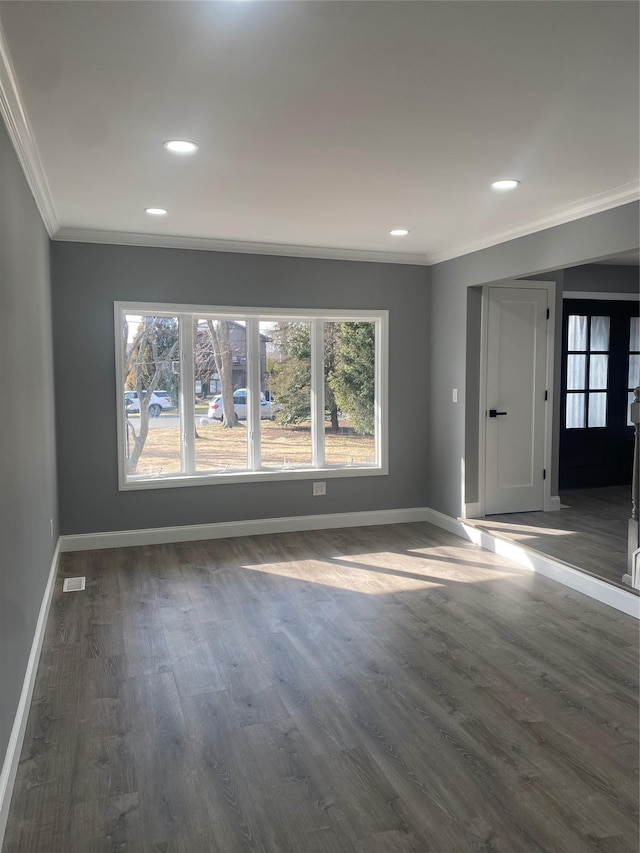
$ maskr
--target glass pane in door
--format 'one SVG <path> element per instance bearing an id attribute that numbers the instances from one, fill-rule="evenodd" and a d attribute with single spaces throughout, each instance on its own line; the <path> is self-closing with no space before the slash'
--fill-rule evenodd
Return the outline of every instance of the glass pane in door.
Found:
<path id="1" fill-rule="evenodd" d="M 636 388 L 640 383 L 640 354 L 631 354 L 629 357 L 629 364 L 628 387 L 630 389 Z"/>
<path id="2" fill-rule="evenodd" d="M 591 428 L 606 426 L 606 408 L 607 394 L 599 392 L 589 394 L 589 402 L 588 425 Z"/>
<path id="3" fill-rule="evenodd" d="M 635 400 L 635 396 L 634 392 L 628 392 L 627 420 L 627 426 L 634 426 L 631 416 L 631 405 Z"/>
<path id="4" fill-rule="evenodd" d="M 566 397 L 566 429 L 585 428 L 585 395 L 582 393 L 568 393 Z"/>
<path id="5" fill-rule="evenodd" d="M 609 356 L 605 354 L 600 354 L 596 355 L 591 355 L 590 359 L 589 374 L 589 388 L 595 390 L 606 390 L 608 386 L 607 383 L 608 361 Z"/>
<path id="6" fill-rule="evenodd" d="M 568 350 L 586 350 L 587 344 L 587 317 L 582 315 L 570 315 L 568 319 Z"/>
<path id="7" fill-rule="evenodd" d="M 591 331 L 590 350 L 593 351 L 605 352 L 609 350 L 609 342 L 610 320 L 609 316 L 593 316 L 591 319 Z"/>
<path id="8" fill-rule="evenodd" d="M 585 388 L 586 372 L 586 355 L 579 355 L 571 354 L 567 356 L 567 390 L 581 390 Z"/>

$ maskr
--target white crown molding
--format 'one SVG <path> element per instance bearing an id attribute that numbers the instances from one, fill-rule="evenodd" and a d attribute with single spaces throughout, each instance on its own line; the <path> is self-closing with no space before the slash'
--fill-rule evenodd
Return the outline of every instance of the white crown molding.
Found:
<path id="1" fill-rule="evenodd" d="M 173 248 L 181 248 L 211 251 L 325 259 L 418 265 L 427 266 L 456 258 L 582 218 L 636 201 L 640 198 L 640 182 L 634 181 L 606 193 L 587 198 L 541 217 L 484 235 L 473 240 L 429 253 L 400 253 L 380 251 L 226 240 L 211 238 L 153 234 L 63 227 L 51 236 L 58 241 Z"/>
<path id="2" fill-rule="evenodd" d="M 59 223 L 46 177 L 37 147 L 20 94 L 16 77 L 4 34 L 0 24 L 0 115 L 4 122 L 47 232 L 51 238 L 59 230 Z"/>
<path id="3" fill-rule="evenodd" d="M 209 238 L 113 231 L 62 227 L 53 235 L 53 239 L 58 241 L 189 249 L 247 254 L 253 254 L 383 263 L 425 265 L 429 262 L 427 256 L 421 253 L 395 253 L 391 252 L 282 244 L 238 241 Z"/>
<path id="4" fill-rule="evenodd" d="M 601 194 L 586 198 L 537 218 L 511 226 L 464 243 L 452 245 L 446 248 L 430 252 L 428 264 L 434 264 L 450 260 L 515 239 L 522 237 L 636 201 L 640 198 L 640 181 L 633 181 Z"/>

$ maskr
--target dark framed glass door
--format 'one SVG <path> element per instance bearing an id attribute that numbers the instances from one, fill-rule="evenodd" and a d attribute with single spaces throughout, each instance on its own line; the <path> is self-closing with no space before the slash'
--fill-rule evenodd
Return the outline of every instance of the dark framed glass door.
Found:
<path id="1" fill-rule="evenodd" d="M 640 328 L 638 319 L 639 309 L 637 301 L 567 300 L 563 301 L 562 388 L 559 489 L 584 488 L 630 484 L 632 474 L 633 430 L 629 420 L 630 389 L 640 383 Z"/>

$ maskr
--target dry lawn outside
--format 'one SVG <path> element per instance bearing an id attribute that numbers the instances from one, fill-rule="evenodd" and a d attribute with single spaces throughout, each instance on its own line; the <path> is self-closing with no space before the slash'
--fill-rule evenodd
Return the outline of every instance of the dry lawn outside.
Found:
<path id="1" fill-rule="evenodd" d="M 218 421 L 201 425 L 196 417 L 196 467 L 198 471 L 212 470 L 221 471 L 247 468 L 247 427 L 244 421 L 232 429 L 224 429 Z M 284 427 L 270 421 L 261 421 L 261 452 L 263 469 L 283 470 L 311 465 L 311 427 L 307 424 Z M 156 427 L 150 430 L 137 469 L 137 474 L 156 474 L 180 471 L 180 427 Z M 333 432 L 328 426 L 325 430 L 325 457 L 329 464 L 357 465 L 375 462 L 375 439 L 371 436 L 357 435 L 345 420 L 338 432 Z"/>

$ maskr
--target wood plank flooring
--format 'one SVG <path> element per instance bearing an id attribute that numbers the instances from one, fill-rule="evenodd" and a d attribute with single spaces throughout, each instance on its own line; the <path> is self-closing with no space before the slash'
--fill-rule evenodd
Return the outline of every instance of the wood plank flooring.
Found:
<path id="1" fill-rule="evenodd" d="M 594 489 L 569 490 L 561 494 L 562 507 L 559 511 L 515 513 L 488 516 L 482 519 L 473 519 L 468 522 L 497 536 L 526 546 L 594 576 L 633 592 L 631 587 L 622 583 L 622 576 L 627 570 L 627 523 L 631 513 L 631 490 L 627 485 Z"/>
<path id="2" fill-rule="evenodd" d="M 433 527 L 422 523 L 64 554 L 51 610 L 2 853 L 462 853 L 469 851 L 638 853 L 638 624 L 632 619 Z M 86 592 L 61 593 L 63 577 L 87 575 Z"/>

